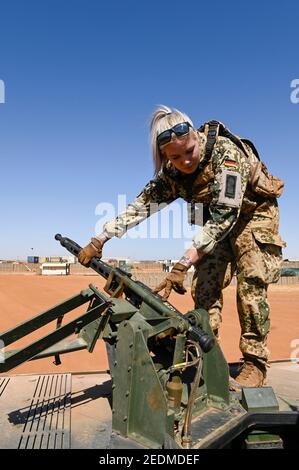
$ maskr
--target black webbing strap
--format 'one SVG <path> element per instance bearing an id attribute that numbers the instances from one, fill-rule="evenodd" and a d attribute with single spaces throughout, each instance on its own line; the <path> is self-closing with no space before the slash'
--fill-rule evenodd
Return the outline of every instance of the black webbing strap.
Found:
<path id="1" fill-rule="evenodd" d="M 260 157 L 258 152 L 256 148 L 253 143 L 250 140 L 242 138 L 240 140 L 249 146 L 255 155 L 258 159 L 259 161 L 260 159 Z"/>
<path id="2" fill-rule="evenodd" d="M 244 144 L 248 145 L 259 160 L 261 159 L 258 152 L 254 145 L 250 140 L 237 137 L 236 135 L 232 133 L 220 122 L 215 120 L 211 120 L 204 124 L 199 128 L 199 132 L 204 132 L 206 126 L 208 126 L 207 139 L 206 150 L 204 160 L 209 161 L 218 135 L 225 137 L 232 141 L 248 158 L 249 156 L 247 150 Z"/>
<path id="3" fill-rule="evenodd" d="M 220 124 L 217 120 L 212 120 L 207 123 L 208 126 L 207 139 L 205 154 L 204 159 L 207 163 L 210 160 L 212 153 L 217 137 Z"/>

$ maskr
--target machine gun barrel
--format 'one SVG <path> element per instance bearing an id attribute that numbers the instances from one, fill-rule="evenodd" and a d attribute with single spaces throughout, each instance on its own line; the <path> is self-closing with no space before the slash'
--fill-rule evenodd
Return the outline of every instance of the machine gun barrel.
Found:
<path id="1" fill-rule="evenodd" d="M 206 333 L 197 326 L 193 325 L 191 321 L 185 317 L 173 306 L 167 302 L 163 302 L 158 294 L 154 294 L 148 286 L 139 281 L 133 281 L 128 273 L 118 268 L 113 268 L 99 258 L 94 257 L 91 261 L 90 267 L 107 280 L 111 273 L 114 273 L 116 277 L 124 286 L 124 292 L 127 297 L 138 309 L 143 301 L 163 317 L 179 317 L 184 325 L 189 334 L 190 339 L 197 341 L 205 353 L 211 350 L 215 343 L 215 339 Z M 71 253 L 77 257 L 82 248 L 77 243 L 70 239 L 59 234 L 55 234 L 55 239 Z"/>
<path id="2" fill-rule="evenodd" d="M 82 247 L 72 240 L 66 237 L 62 237 L 61 233 L 55 235 L 55 240 L 59 241 L 61 245 L 78 258 L 79 253 L 82 249 Z M 105 278 L 107 279 L 110 273 L 114 268 L 113 268 L 98 258 L 93 258 L 92 261 L 91 266 L 97 273 L 101 275 Z"/>

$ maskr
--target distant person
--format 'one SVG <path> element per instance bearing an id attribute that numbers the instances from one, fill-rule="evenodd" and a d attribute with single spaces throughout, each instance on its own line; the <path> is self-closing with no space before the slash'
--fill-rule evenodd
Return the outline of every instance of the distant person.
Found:
<path id="1" fill-rule="evenodd" d="M 149 216 L 151 203 L 170 203 L 180 197 L 187 202 L 203 203 L 204 223 L 202 230 L 195 235 L 192 246 L 186 251 L 155 291 L 165 289 L 163 299 L 167 300 L 172 289 L 183 295 L 186 291 L 183 284 L 188 269 L 193 265 L 195 269 L 192 286 L 192 294 L 196 308 L 202 307 L 208 311 L 212 329 L 217 337 L 222 320 L 223 290 L 231 281 L 233 274 L 237 273 L 237 305 L 241 329 L 240 347 L 244 361 L 236 380 L 237 389 L 242 386 L 257 387 L 264 385 L 269 354 L 267 342 L 270 324 L 267 294 L 268 285 L 279 280 L 282 263 L 282 248 L 285 244 L 279 235 L 279 212 L 276 198 L 283 192 L 283 182 L 269 174 L 252 143 L 233 134 L 220 123 L 212 120 L 197 130 L 186 113 L 161 105 L 153 114 L 151 122 L 151 138 L 156 177 L 149 182 L 133 202 L 115 219 L 105 224 L 103 233 L 95 238 L 79 253 L 79 261 L 87 267 L 94 256 L 101 257 L 104 243 L 114 236 L 120 237 L 130 228 L 136 225 Z"/>

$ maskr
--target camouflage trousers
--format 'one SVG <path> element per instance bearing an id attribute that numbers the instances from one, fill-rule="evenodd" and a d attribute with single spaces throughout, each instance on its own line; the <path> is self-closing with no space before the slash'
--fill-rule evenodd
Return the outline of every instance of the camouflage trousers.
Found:
<path id="1" fill-rule="evenodd" d="M 223 241 L 219 242 L 212 254 L 205 255 L 196 266 L 192 284 L 192 294 L 195 304 L 195 308 L 203 308 L 207 310 L 210 316 L 210 324 L 217 337 L 222 319 L 223 296 L 221 291 L 230 284 L 233 274 L 237 274 L 237 306 L 241 330 L 241 335 L 239 347 L 245 359 L 254 359 L 263 363 L 267 362 L 269 355 L 267 347 L 267 336 L 270 328 L 269 305 L 267 298 L 267 289 L 269 284 L 279 280 L 282 263 L 282 247 L 284 243 L 277 233 L 272 231 L 278 229 L 278 224 L 270 218 L 255 217 L 251 218 L 241 216 L 235 226 L 230 233 Z M 273 237 L 267 239 L 267 235 Z"/>

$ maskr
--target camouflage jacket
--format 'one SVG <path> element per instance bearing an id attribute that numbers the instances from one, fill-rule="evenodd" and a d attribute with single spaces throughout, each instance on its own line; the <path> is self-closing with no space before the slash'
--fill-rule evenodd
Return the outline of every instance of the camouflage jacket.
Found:
<path id="1" fill-rule="evenodd" d="M 213 149 L 210 161 L 204 165 L 200 162 L 198 171 L 192 175 L 184 175 L 175 169 L 169 162 L 166 166 L 162 168 L 156 178 L 150 181 L 132 203 L 127 206 L 126 210 L 113 220 L 104 224 L 104 229 L 110 237 L 114 236 L 120 237 L 130 228 L 140 223 L 148 217 L 176 199 L 181 198 L 188 202 L 202 203 L 207 214 L 205 223 L 193 239 L 194 246 L 199 250 L 205 253 L 211 253 L 218 242 L 225 238 L 237 222 L 239 218 L 254 213 L 256 217 L 266 218 L 277 203 L 275 199 L 269 200 L 263 200 L 258 196 L 252 193 L 248 184 L 250 165 L 247 157 L 235 144 L 225 137 L 218 137 Z M 265 242 L 271 243 L 271 232 Z"/>

